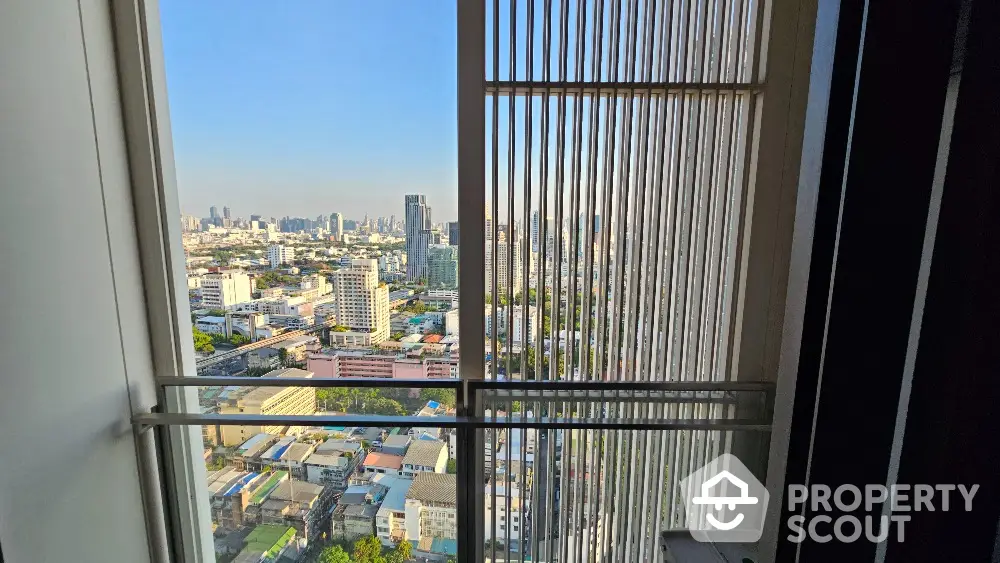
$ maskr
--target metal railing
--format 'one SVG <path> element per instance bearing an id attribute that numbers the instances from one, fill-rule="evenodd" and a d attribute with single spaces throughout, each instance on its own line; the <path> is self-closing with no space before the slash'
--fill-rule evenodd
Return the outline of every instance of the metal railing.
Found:
<path id="1" fill-rule="evenodd" d="M 673 504 L 670 481 L 662 469 L 645 478 L 662 494 L 659 502 L 641 506 L 650 519 L 643 518 L 642 531 L 623 524 L 632 509 L 614 496 L 614 473 L 622 466 L 645 464 L 647 470 L 665 458 L 680 468 L 708 456 L 708 450 L 694 436 L 769 435 L 774 384 L 755 382 L 510 381 L 457 379 L 423 380 L 348 378 L 157 377 L 158 408 L 132 417 L 136 433 L 154 432 L 157 467 L 143 467 L 143 471 L 156 473 L 160 490 L 145 493 L 161 495 L 172 553 L 181 553 L 176 500 L 189 492 L 177 490 L 170 428 L 181 426 L 276 426 L 399 427 L 455 429 L 457 448 L 456 494 L 458 561 L 578 561 L 586 551 L 618 552 L 614 542 L 646 542 L 651 546 L 658 543 L 659 532 L 671 527 L 673 510 L 659 506 Z M 454 416 L 391 416 L 358 414 L 280 415 L 171 412 L 166 408 L 170 387 L 222 387 L 451 389 L 457 394 Z M 503 548 L 483 546 L 486 527 L 497 533 L 496 508 L 511 498 L 497 500 L 497 485 L 521 488 L 520 539 L 507 541 Z M 528 434 L 536 440 L 531 457 L 539 456 L 539 465 L 510 465 L 526 461 Z M 703 448 L 678 458 L 666 454 L 668 443 L 671 450 Z M 511 450 L 514 435 L 521 436 L 520 453 Z M 664 454 L 650 455 L 658 439 L 664 446 Z M 490 523 L 483 520 L 486 505 L 493 507 Z M 490 454 L 487 460 L 485 435 L 490 435 Z M 669 511 L 663 519 L 653 512 Z M 731 440 L 720 440 L 728 451 Z"/>

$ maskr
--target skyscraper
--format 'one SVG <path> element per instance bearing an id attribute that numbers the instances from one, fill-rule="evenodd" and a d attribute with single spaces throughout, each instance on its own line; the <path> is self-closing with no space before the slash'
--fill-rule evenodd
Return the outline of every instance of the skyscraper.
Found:
<path id="1" fill-rule="evenodd" d="M 220 218 L 219 217 L 218 208 L 215 206 L 211 206 L 209 212 L 210 210 L 210 215 L 208 216 L 212 219 Z"/>
<path id="2" fill-rule="evenodd" d="M 459 246 L 459 237 L 460 235 L 459 222 L 455 221 L 456 222 L 449 222 L 448 227 L 449 245 L 454 246 Z"/>
<path id="3" fill-rule="evenodd" d="M 223 218 L 226 219 L 231 219 L 231 211 L 229 207 L 224 205 L 223 210 Z"/>
<path id="4" fill-rule="evenodd" d="M 405 195 L 405 219 L 406 223 L 405 242 L 407 257 L 407 278 L 412 281 L 427 277 L 427 253 L 430 239 L 431 219 L 431 209 L 426 203 L 426 196 L 417 194 Z"/>
<path id="5" fill-rule="evenodd" d="M 436 289 L 455 289 L 458 285 L 458 247 L 447 245 L 431 245 L 428 250 L 427 264 L 428 274 L 428 287 Z"/>
<path id="6" fill-rule="evenodd" d="M 342 241 L 344 226 L 343 215 L 340 213 L 331 213 L 330 218 L 330 229 L 332 234 L 336 237 L 338 241 Z"/>

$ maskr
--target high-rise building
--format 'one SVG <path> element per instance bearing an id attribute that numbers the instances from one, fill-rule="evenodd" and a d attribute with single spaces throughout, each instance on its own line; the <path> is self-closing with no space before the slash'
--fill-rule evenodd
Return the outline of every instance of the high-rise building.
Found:
<path id="1" fill-rule="evenodd" d="M 223 210 L 223 218 L 226 219 L 231 219 L 231 211 L 229 207 L 224 205 Z"/>
<path id="2" fill-rule="evenodd" d="M 219 218 L 218 208 L 215 206 L 211 206 L 209 210 L 210 212 L 209 216 L 211 219 L 215 219 Z"/>
<path id="3" fill-rule="evenodd" d="M 407 279 L 416 280 L 427 277 L 427 253 L 430 239 L 431 223 L 431 209 L 426 203 L 426 195 L 405 195 L 405 210 L 406 232 L 405 243 L 407 255 Z"/>
<path id="4" fill-rule="evenodd" d="M 291 264 L 294 260 L 294 249 L 292 248 L 281 245 L 272 245 L 268 247 L 268 258 L 271 268 L 277 268 L 283 264 Z"/>
<path id="5" fill-rule="evenodd" d="M 460 234 L 459 221 L 449 222 L 447 225 L 449 245 L 454 246 L 459 246 L 459 238 Z"/>
<path id="6" fill-rule="evenodd" d="M 331 213 L 330 218 L 330 232 L 335 236 L 338 241 L 343 241 L 344 221 L 342 213 Z"/>
<path id="7" fill-rule="evenodd" d="M 497 290 L 503 296 L 509 291 L 514 296 L 521 291 L 523 283 L 522 261 L 520 237 L 516 228 L 512 229 L 503 224 L 498 231 L 496 266 L 496 274 Z M 513 271 L 513 278 L 510 277 L 512 265 Z"/>
<path id="8" fill-rule="evenodd" d="M 390 335 L 388 287 L 379 283 L 378 261 L 374 259 L 354 259 L 349 266 L 338 270 L 332 274 L 335 324 L 348 328 L 348 331 L 331 331 L 331 339 L 335 345 L 346 346 L 371 346 L 387 340 Z"/>
<path id="9" fill-rule="evenodd" d="M 201 288 L 202 304 L 205 308 L 225 310 L 230 309 L 239 303 L 251 301 L 251 288 L 249 276 L 242 271 L 234 270 L 205 275 L 201 282 Z"/>
<path id="10" fill-rule="evenodd" d="M 439 288 L 452 289 L 457 288 L 458 282 L 458 247 L 447 245 L 433 245 L 428 248 L 427 266 L 428 288 Z"/>

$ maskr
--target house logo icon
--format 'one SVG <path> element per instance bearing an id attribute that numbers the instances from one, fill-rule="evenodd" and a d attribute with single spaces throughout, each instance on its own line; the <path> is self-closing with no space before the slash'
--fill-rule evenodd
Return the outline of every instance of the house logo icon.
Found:
<path id="1" fill-rule="evenodd" d="M 745 465 L 732 454 L 723 454 L 692 473 L 680 482 L 681 494 L 684 498 L 686 524 L 694 539 L 705 542 L 755 542 L 760 539 L 768 501 L 767 490 Z"/>

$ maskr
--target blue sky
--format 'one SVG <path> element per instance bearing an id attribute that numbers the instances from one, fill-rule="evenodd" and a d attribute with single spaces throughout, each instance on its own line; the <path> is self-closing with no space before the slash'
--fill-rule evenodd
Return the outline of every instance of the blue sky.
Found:
<path id="1" fill-rule="evenodd" d="M 451 1 L 384 1 L 296 0 L 289 2 L 250 0 L 168 0 L 160 2 L 173 140 L 182 212 L 207 217 L 209 205 L 230 206 L 235 215 L 310 216 L 340 212 L 349 217 L 402 215 L 405 193 L 426 193 L 436 223 L 457 218 L 456 163 L 455 3 Z"/>

